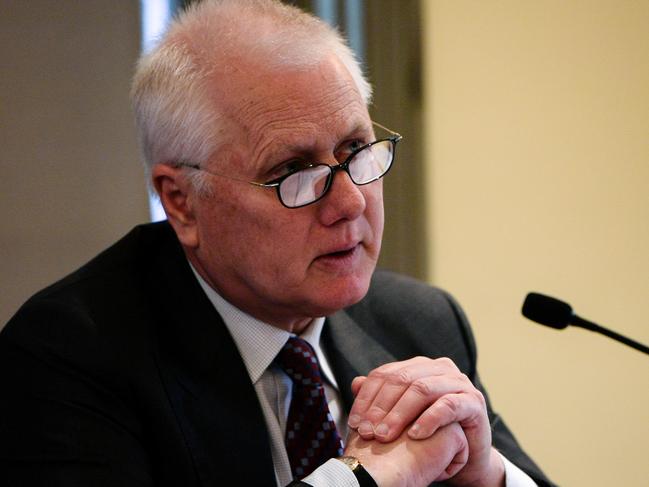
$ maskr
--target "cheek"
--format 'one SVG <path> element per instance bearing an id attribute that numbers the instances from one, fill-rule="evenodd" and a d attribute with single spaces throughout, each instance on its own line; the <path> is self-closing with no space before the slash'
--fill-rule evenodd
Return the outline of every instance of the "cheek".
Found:
<path id="1" fill-rule="evenodd" d="M 210 248 L 204 249 L 226 267 L 239 268 L 239 272 L 257 272 L 261 275 L 269 275 L 275 278 L 282 273 L 290 272 L 293 267 L 299 265 L 300 257 L 307 253 L 309 228 L 298 213 L 286 213 L 283 207 L 276 208 L 273 201 L 264 200 L 257 204 L 251 198 L 247 201 L 236 201 L 234 196 L 228 200 L 215 202 L 212 210 L 201 216 L 204 221 L 203 240 Z M 275 196 L 262 194 L 254 196 Z"/>
<path id="2" fill-rule="evenodd" d="M 201 250 L 204 255 L 208 255 L 211 261 L 223 266 L 241 256 L 247 247 L 256 244 L 250 240 L 254 237 L 253 227 L 246 213 L 241 210 L 240 204 L 233 195 L 220 191 L 203 204 L 197 216 Z"/>
<path id="3" fill-rule="evenodd" d="M 368 185 L 368 190 L 365 194 L 366 202 L 366 208 L 365 212 L 368 222 L 372 229 L 375 240 L 379 245 L 382 237 L 384 222 L 384 215 L 383 198 L 382 181 L 380 180 L 375 183 Z"/>

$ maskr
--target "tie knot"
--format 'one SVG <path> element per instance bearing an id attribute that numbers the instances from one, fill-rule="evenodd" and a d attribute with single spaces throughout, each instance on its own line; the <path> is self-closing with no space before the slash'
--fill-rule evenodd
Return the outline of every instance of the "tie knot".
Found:
<path id="1" fill-rule="evenodd" d="M 291 337 L 276 357 L 276 362 L 292 380 L 297 385 L 302 385 L 307 386 L 317 384 L 322 382 L 319 366 L 315 352 L 309 343 L 302 339 L 297 337 Z"/>

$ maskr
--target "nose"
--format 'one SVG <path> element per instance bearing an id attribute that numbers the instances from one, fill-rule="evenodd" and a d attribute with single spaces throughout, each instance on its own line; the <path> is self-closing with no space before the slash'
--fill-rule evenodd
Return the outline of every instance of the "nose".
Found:
<path id="1" fill-rule="evenodd" d="M 361 216 L 365 210 L 367 202 L 361 187 L 354 184 L 347 172 L 342 170 L 334 171 L 333 178 L 330 189 L 320 202 L 319 207 L 319 216 L 322 223 L 327 226 L 334 224 L 341 220 L 354 220 Z"/>

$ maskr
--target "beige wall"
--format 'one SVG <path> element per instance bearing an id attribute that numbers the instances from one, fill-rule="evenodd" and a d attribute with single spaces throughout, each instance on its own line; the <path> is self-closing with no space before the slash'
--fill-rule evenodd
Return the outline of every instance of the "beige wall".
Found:
<path id="1" fill-rule="evenodd" d="M 472 320 L 479 344 L 481 371 L 496 404 L 527 449 L 559 484 L 573 486 L 649 485 L 649 357 L 599 335 L 578 328 L 560 332 L 528 322 L 519 311 L 526 292 L 536 290 L 567 299 L 579 314 L 649 344 L 649 2 L 625 0 L 505 0 L 499 1 L 423 0 L 425 37 L 427 175 L 431 239 L 430 280 L 454 292 Z"/>
<path id="2" fill-rule="evenodd" d="M 108 2 L 103 0 L 66 1 L 40 0 L 3 0 L 0 10 L 0 59 L 3 65 L 0 80 L 0 274 L 2 281 L 0 296 L 0 328 L 29 295 L 80 265 L 148 215 L 144 180 L 139 160 L 128 97 L 130 78 L 139 49 L 139 25 L 138 2 L 126 0 Z"/>

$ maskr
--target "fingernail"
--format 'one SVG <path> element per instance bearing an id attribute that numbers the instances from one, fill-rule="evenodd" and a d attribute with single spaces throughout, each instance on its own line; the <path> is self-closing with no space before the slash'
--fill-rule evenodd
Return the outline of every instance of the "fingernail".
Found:
<path id="1" fill-rule="evenodd" d="M 365 437 L 365 436 L 369 436 L 374 434 L 374 430 L 371 424 L 367 421 L 363 421 L 359 426 L 358 429 L 358 433 Z"/>
<path id="2" fill-rule="evenodd" d="M 358 425 L 361 419 L 359 415 L 358 414 L 354 414 L 350 416 L 348 420 L 348 425 L 353 428 L 356 428 Z"/>
<path id="3" fill-rule="evenodd" d="M 422 432 L 421 428 L 419 424 L 414 424 L 410 429 L 408 433 L 411 438 L 416 439 L 420 438 L 422 434 Z"/>
<path id="4" fill-rule="evenodd" d="M 389 428 L 386 424 L 382 423 L 377 426 L 377 427 L 375 431 L 377 435 L 382 436 L 380 437 L 385 437 L 387 436 L 389 432 Z"/>

